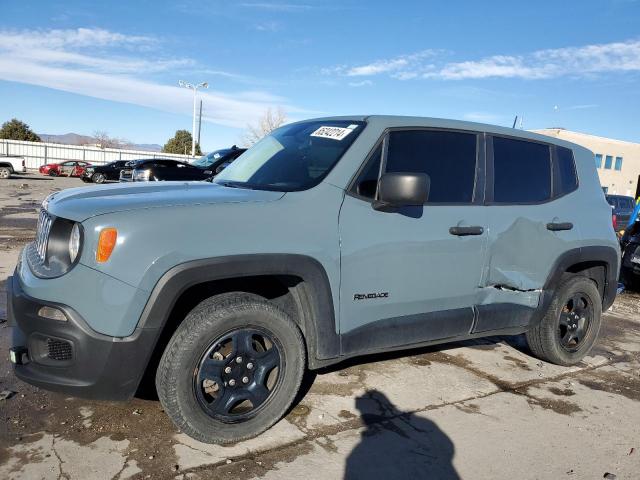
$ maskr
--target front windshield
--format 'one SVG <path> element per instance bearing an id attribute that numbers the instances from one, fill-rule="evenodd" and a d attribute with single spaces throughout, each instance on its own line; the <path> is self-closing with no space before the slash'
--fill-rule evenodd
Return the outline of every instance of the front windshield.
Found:
<path id="1" fill-rule="evenodd" d="M 224 156 L 228 154 L 231 150 L 227 149 L 222 149 L 224 150 L 219 150 L 215 151 L 203 156 L 198 159 L 191 162 L 192 165 L 199 167 L 207 167 L 211 165 L 216 161 L 220 159 Z"/>
<path id="2" fill-rule="evenodd" d="M 312 121 L 296 123 L 279 128 L 253 146 L 219 174 L 215 179 L 215 183 L 231 186 L 280 191 L 295 191 L 308 189 L 316 185 L 327 175 L 364 128 L 364 121 Z"/>

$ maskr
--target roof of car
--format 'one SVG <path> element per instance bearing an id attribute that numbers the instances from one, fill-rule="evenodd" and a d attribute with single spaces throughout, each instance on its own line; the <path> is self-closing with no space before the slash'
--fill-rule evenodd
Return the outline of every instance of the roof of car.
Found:
<path id="1" fill-rule="evenodd" d="M 426 127 L 477 131 L 490 133 L 507 136 L 518 137 L 530 140 L 553 144 L 573 149 L 585 149 L 581 146 L 567 141 L 534 132 L 501 126 L 468 121 L 428 117 L 386 115 L 355 115 L 351 116 L 342 116 L 324 117 L 305 120 L 303 121 L 364 121 L 370 124 L 376 124 L 384 128 L 405 127 Z"/>

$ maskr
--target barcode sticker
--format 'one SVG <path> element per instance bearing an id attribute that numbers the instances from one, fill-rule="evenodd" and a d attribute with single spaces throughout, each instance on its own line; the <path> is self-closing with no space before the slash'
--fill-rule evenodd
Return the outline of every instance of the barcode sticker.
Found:
<path id="1" fill-rule="evenodd" d="M 350 128 L 335 127 L 329 126 L 321 126 L 315 131 L 310 135 L 313 137 L 317 137 L 331 139 L 341 141 L 354 130 Z"/>

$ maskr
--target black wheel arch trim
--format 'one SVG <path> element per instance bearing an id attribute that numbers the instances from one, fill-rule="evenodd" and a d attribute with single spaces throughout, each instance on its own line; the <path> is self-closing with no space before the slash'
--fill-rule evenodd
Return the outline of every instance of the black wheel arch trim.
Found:
<path id="1" fill-rule="evenodd" d="M 607 246 L 586 246 L 566 251 L 558 257 L 545 283 L 539 307 L 533 317 L 531 326 L 535 325 L 541 321 L 547 310 L 557 289 L 561 283 L 564 275 L 574 265 L 589 263 L 603 263 L 605 267 L 605 275 L 604 279 L 602 305 L 603 311 L 607 310 L 614 302 L 617 290 L 617 282 L 620 266 L 619 252 L 615 248 Z"/>
<path id="2" fill-rule="evenodd" d="M 161 332 L 180 296 L 190 288 L 196 285 L 212 281 L 255 276 L 282 275 L 296 276 L 302 279 L 302 288 L 297 289 L 296 301 L 301 310 L 300 327 L 304 336 L 308 353 L 309 367 L 314 368 L 321 364 L 323 360 L 340 356 L 340 337 L 337 330 L 331 287 L 324 267 L 315 258 L 298 254 L 247 254 L 218 257 L 189 261 L 175 266 L 166 272 L 155 285 L 142 313 L 136 330 L 143 329 L 153 329 Z"/>

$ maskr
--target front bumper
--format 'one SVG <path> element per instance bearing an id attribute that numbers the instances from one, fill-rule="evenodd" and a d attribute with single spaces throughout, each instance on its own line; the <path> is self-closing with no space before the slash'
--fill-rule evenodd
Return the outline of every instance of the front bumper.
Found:
<path id="1" fill-rule="evenodd" d="M 40 300 L 29 296 L 22 290 L 18 276 L 14 274 L 7 282 L 8 321 L 13 330 L 12 359 L 16 376 L 27 383 L 49 390 L 61 392 L 75 396 L 103 400 L 126 400 L 134 395 L 143 376 L 157 337 L 157 329 L 137 329 L 132 336 L 121 338 L 96 333 L 75 310 L 63 304 Z M 38 312 L 43 305 L 63 311 L 68 321 L 63 321 L 40 317 Z"/>

